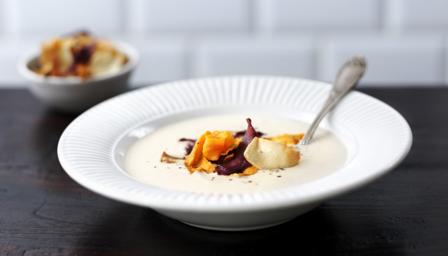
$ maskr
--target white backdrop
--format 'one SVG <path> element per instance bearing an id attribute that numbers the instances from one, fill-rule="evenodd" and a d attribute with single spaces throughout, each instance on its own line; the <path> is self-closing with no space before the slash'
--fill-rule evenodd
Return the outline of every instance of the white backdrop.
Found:
<path id="1" fill-rule="evenodd" d="M 23 86 L 23 81 L 16 71 L 17 60 L 26 53 L 37 47 L 43 39 L 82 28 L 103 36 L 129 42 L 139 49 L 142 59 L 134 80 L 135 84 L 143 85 L 151 82 L 212 75 L 241 74 L 264 74 L 283 75 L 325 80 L 332 80 L 338 67 L 346 57 L 355 54 L 364 54 L 369 60 L 369 70 L 363 84 L 388 86 L 393 85 L 405 86 L 446 84 L 448 80 L 447 58 L 448 0 L 126 0 L 0 0 L 0 86 Z"/>

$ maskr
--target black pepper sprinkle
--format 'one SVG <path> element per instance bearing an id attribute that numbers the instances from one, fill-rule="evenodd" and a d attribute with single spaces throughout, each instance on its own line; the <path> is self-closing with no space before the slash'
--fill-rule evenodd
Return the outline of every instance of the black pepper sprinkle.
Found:
<path id="1" fill-rule="evenodd" d="M 248 183 L 252 183 L 252 180 L 249 180 Z"/>
<path id="2" fill-rule="evenodd" d="M 153 168 L 157 168 L 156 164 L 155 166 L 154 164 Z"/>
<path id="3" fill-rule="evenodd" d="M 281 168 L 279 169 L 283 171 L 284 169 L 285 168 Z"/>
<path id="4" fill-rule="evenodd" d="M 232 179 L 229 179 L 229 181 L 232 181 Z"/>
<path id="5" fill-rule="evenodd" d="M 211 180 L 212 181 L 216 178 L 214 177 L 212 177 Z"/>
<path id="6" fill-rule="evenodd" d="M 281 175 L 277 175 L 277 178 L 281 178 L 282 176 Z"/>

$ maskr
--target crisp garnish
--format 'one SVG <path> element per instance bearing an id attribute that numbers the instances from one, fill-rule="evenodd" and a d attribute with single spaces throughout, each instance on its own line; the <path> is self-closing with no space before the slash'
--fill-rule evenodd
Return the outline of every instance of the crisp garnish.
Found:
<path id="1" fill-rule="evenodd" d="M 39 59 L 39 65 L 34 71 L 41 75 L 48 76 L 64 77 L 75 76 L 83 79 L 87 79 L 99 75 L 103 75 L 118 72 L 128 61 L 128 57 L 114 46 L 110 41 L 92 36 L 88 33 L 84 31 L 77 33 L 52 39 L 43 43 Z"/>
<path id="2" fill-rule="evenodd" d="M 289 146 L 285 143 L 281 143 L 266 139 L 260 138 L 255 138 L 248 146 L 245 151 L 244 155 L 247 161 L 257 168 L 262 169 L 274 169 L 291 167 L 297 165 L 300 159 L 300 153 L 296 150 L 294 146 Z"/>
<path id="3" fill-rule="evenodd" d="M 300 159 L 300 154 L 296 149 L 294 145 L 298 143 L 303 137 L 303 133 L 295 134 L 283 134 L 276 136 L 263 138 L 264 133 L 255 130 L 250 119 L 248 117 L 246 130 L 237 132 L 225 131 L 207 131 L 197 139 L 190 139 L 182 138 L 178 140 L 186 143 L 186 154 L 184 164 L 191 173 L 198 172 L 216 173 L 222 175 L 238 174 L 240 176 L 247 176 L 255 174 L 260 169 L 271 170 L 285 168 L 297 165 Z M 161 162 L 172 163 L 176 162 L 183 158 L 172 157 L 164 151 L 161 158 Z"/>
<path id="4" fill-rule="evenodd" d="M 166 163 L 175 163 L 180 160 L 183 160 L 184 158 L 185 157 L 181 157 L 173 156 L 169 154 L 164 151 L 161 156 L 160 161 Z"/>

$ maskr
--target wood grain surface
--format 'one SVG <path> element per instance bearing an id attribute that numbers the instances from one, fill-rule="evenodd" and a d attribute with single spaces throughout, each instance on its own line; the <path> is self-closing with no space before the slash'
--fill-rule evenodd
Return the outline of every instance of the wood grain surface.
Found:
<path id="1" fill-rule="evenodd" d="M 403 163 L 388 175 L 363 188 L 325 203 L 316 209 L 290 222 L 277 227 L 258 231 L 231 233 L 207 231 L 190 227 L 160 215 L 152 210 L 116 202 L 97 195 L 83 188 L 68 177 L 62 169 L 57 159 L 56 148 L 60 134 L 76 115 L 53 112 L 41 104 L 26 89 L 0 89 L 0 255 L 220 255 L 257 255 L 272 254 L 279 255 L 283 252 L 299 255 L 448 255 L 448 87 L 428 89 L 364 89 L 363 91 L 385 101 L 401 112 L 411 125 L 414 136 L 414 144 L 410 153 Z"/>

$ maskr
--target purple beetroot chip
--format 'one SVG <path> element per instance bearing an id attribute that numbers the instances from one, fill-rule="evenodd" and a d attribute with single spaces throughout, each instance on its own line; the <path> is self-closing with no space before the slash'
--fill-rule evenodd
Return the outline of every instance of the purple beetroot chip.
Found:
<path id="1" fill-rule="evenodd" d="M 234 155 L 234 157 L 225 161 L 221 163 L 217 164 L 216 170 L 219 175 L 229 175 L 235 173 L 240 173 L 252 165 L 246 160 L 244 156 L 244 152 L 246 148 L 254 137 L 259 137 L 259 133 L 257 133 L 252 125 L 250 117 L 246 119 L 248 125 L 246 130 L 238 147 L 229 153 Z"/>

